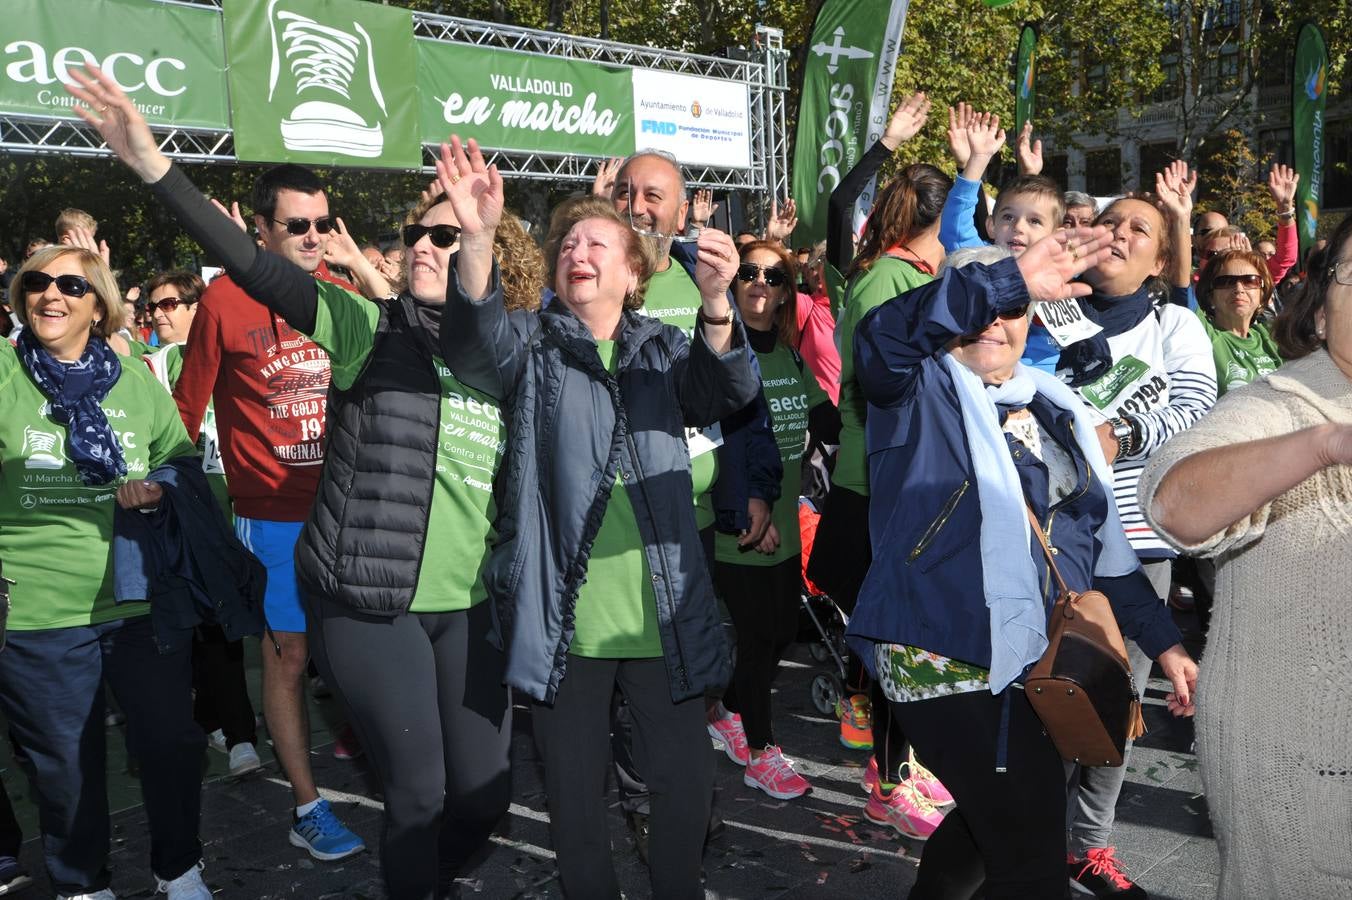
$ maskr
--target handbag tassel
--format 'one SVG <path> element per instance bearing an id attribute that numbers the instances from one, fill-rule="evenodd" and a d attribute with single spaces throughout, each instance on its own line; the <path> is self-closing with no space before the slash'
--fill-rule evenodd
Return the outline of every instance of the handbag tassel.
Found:
<path id="1" fill-rule="evenodd" d="M 1139 700 L 1135 700 L 1131 704 L 1130 718 L 1127 735 L 1127 741 L 1135 741 L 1144 735 L 1147 730 L 1144 721 L 1142 711 L 1142 705 Z"/>

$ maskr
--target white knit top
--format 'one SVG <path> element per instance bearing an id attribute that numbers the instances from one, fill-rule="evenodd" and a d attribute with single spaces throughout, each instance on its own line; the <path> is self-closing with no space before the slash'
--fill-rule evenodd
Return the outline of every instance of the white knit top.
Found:
<path id="1" fill-rule="evenodd" d="M 1207 799 L 1219 843 L 1222 871 L 1219 895 L 1224 900 L 1352 897 L 1352 605 L 1352 466 L 1328 467 L 1233 525 L 1196 546 L 1185 546 L 1150 519 L 1157 532 L 1181 551 L 1218 559 L 1214 615 L 1201 667 L 1197 704 L 1198 751 Z M 1156 451 L 1140 480 L 1139 504 L 1149 518 L 1151 500 L 1164 474 L 1182 458 L 1207 449 L 1278 436 L 1327 422 L 1352 425 L 1352 383 L 1322 349 L 1248 386 L 1228 392 L 1209 415 Z M 1219 478 L 1245 478 L 1245 472 L 1217 472 Z"/>

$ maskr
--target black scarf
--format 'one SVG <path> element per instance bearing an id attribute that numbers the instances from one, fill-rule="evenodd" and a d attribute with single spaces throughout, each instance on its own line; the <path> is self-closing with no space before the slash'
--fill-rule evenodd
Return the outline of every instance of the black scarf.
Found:
<path id="1" fill-rule="evenodd" d="M 1098 380 L 1111 366 L 1113 362 L 1107 339 L 1132 330 L 1151 313 L 1153 306 L 1145 283 L 1134 292 L 1125 296 L 1109 297 L 1097 293 L 1079 300 L 1082 311 L 1087 318 L 1101 326 L 1103 330 L 1092 337 L 1077 342 L 1062 350 L 1057 366 L 1057 373 L 1067 379 L 1071 387 L 1080 387 Z"/>

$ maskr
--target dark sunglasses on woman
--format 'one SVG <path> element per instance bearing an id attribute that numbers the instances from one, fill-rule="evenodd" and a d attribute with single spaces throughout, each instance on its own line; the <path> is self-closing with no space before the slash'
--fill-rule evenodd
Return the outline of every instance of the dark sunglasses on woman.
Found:
<path id="1" fill-rule="evenodd" d="M 417 224 L 403 226 L 402 237 L 404 247 L 413 248 L 423 236 L 427 235 L 434 246 L 441 249 L 447 249 L 456 243 L 459 239 L 461 231 L 458 227 L 446 224 L 439 224 L 428 226 Z"/>
<path id="2" fill-rule="evenodd" d="M 162 310 L 168 313 L 175 311 L 180 305 L 187 306 L 191 306 L 195 301 L 185 301 L 177 297 L 166 297 L 157 302 L 148 302 L 145 306 L 146 311 L 152 314 L 158 310 Z"/>
<path id="3" fill-rule="evenodd" d="M 1214 287 L 1220 289 L 1232 289 L 1242 285 L 1247 288 L 1256 289 L 1262 286 L 1261 276 L 1257 274 L 1223 274 L 1215 277 L 1213 281 Z"/>
<path id="4" fill-rule="evenodd" d="M 737 278 L 741 281 L 747 283 L 753 283 L 762 272 L 766 283 L 769 287 L 779 287 L 786 283 L 787 276 L 784 270 L 776 266 L 762 266 L 751 263 L 742 263 L 737 270 Z"/>
<path id="5" fill-rule="evenodd" d="M 295 236 L 300 236 L 308 233 L 312 224 L 317 233 L 322 235 L 327 234 L 335 228 L 335 221 L 331 215 L 313 219 L 299 217 L 289 218 L 285 220 L 272 219 L 274 222 L 284 226 L 289 234 Z"/>
<path id="6" fill-rule="evenodd" d="M 31 270 L 24 273 L 21 284 L 22 288 L 26 293 L 37 294 L 45 292 L 54 281 L 58 289 L 63 295 L 74 298 L 81 298 L 92 290 L 92 286 L 86 277 L 72 274 L 65 274 L 53 276 L 41 271 Z"/>

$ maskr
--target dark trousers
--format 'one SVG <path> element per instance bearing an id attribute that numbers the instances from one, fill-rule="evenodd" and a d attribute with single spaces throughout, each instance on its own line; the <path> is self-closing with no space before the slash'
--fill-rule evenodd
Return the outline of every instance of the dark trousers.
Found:
<path id="1" fill-rule="evenodd" d="M 920 757 L 953 795 L 958 805 L 926 842 L 911 900 L 969 900 L 983 886 L 987 900 L 1062 900 L 1067 894 L 1065 843 L 1065 777 L 1062 761 L 1021 689 L 1007 690 L 1009 706 L 1006 773 L 994 771 L 1004 695 L 994 697 L 987 690 L 891 705 Z"/>
<path id="2" fill-rule="evenodd" d="M 220 626 L 203 624 L 194 629 L 192 656 L 193 660 L 194 718 L 204 731 L 209 733 L 219 729 L 223 731 L 228 749 L 240 743 L 257 744 L 256 721 L 245 679 L 243 641 L 227 641 Z"/>
<path id="3" fill-rule="evenodd" d="M 741 716 L 749 747 L 758 750 L 774 744 L 771 704 L 771 686 L 783 653 L 796 637 L 801 586 L 801 558 L 797 555 L 770 567 L 715 562 L 715 582 L 720 596 L 729 610 L 736 633 L 737 656 L 732 681 L 723 698 L 724 706 Z"/>
<path id="4" fill-rule="evenodd" d="M 484 844 L 510 804 L 510 765 L 511 711 L 509 690 L 503 685 L 504 657 L 490 642 L 491 612 L 487 602 L 464 611 L 379 617 L 360 614 L 325 599 L 310 602 L 309 646 L 324 678 L 344 701 L 353 727 L 383 786 L 385 803 L 381 847 L 382 871 L 391 899 L 422 900 L 435 897 Z"/>
<path id="5" fill-rule="evenodd" d="M 192 718 L 190 648 L 162 655 L 155 644 L 149 616 L 97 625 L 33 631 L 10 631 L 0 661 L 0 704 L 33 784 L 38 802 L 46 865 L 54 887 L 62 895 L 94 892 L 107 887 L 110 830 L 106 775 L 103 679 L 107 680 L 127 718 L 127 748 L 139 765 L 141 788 L 151 834 L 151 868 L 158 877 L 171 881 L 196 864 L 203 854 L 198 836 L 204 735 Z"/>
<path id="6" fill-rule="evenodd" d="M 869 696 L 873 718 L 873 753 L 885 783 L 895 782 L 899 776 L 900 767 L 908 761 L 908 746 L 903 733 L 894 716 L 880 682 L 870 678 L 862 662 L 852 655 L 847 664 L 846 690 L 848 695 L 863 693 Z"/>
<path id="7" fill-rule="evenodd" d="M 15 815 L 9 795 L 2 782 L 0 782 L 0 857 L 18 857 L 22 843 L 22 832 Z"/>
<path id="8" fill-rule="evenodd" d="M 564 893 L 579 900 L 601 900 L 620 897 L 611 857 L 605 795 L 610 746 L 611 697 L 617 684 L 624 694 L 633 723 L 634 753 L 650 794 L 649 849 L 652 895 L 659 898 L 703 898 L 700 874 L 703 842 L 710 811 L 714 761 L 705 727 L 705 708 L 702 696 L 674 704 L 663 658 L 631 660 L 592 659 L 570 655 L 553 705 L 532 704 L 532 716 L 536 747 L 544 767 L 552 839 Z"/>

